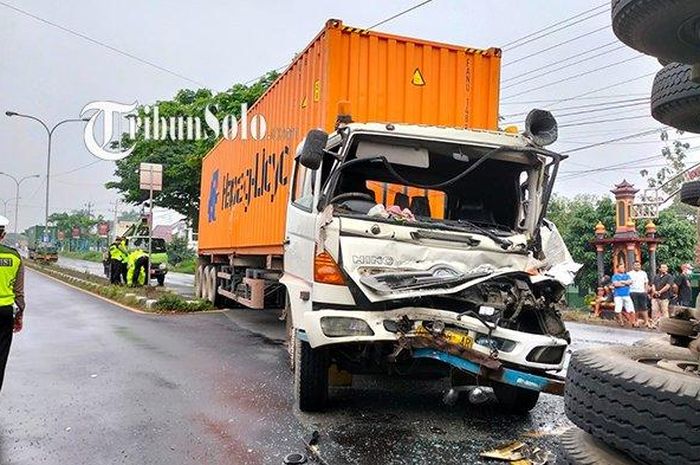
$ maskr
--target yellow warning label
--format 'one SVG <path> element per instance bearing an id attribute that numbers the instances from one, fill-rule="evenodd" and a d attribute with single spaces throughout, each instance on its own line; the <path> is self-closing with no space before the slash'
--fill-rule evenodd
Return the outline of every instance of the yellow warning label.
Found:
<path id="1" fill-rule="evenodd" d="M 308 100 L 306 96 L 302 99 L 301 106 L 301 108 L 306 108 L 308 105 Z"/>
<path id="2" fill-rule="evenodd" d="M 418 86 L 424 86 L 426 83 L 422 74 L 419 68 L 416 68 L 413 74 L 412 79 L 412 84 Z"/>
<path id="3" fill-rule="evenodd" d="M 314 81 L 313 90 L 313 101 L 315 102 L 319 102 L 320 100 L 321 89 L 321 85 L 319 80 Z"/>

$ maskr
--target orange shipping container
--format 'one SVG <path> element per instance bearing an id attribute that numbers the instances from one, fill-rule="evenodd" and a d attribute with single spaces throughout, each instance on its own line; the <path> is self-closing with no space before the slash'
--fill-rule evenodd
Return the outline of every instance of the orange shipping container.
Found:
<path id="1" fill-rule="evenodd" d="M 249 118 L 262 114 L 266 123 L 266 136 L 260 140 L 222 139 L 204 159 L 201 182 L 199 234 L 199 249 L 201 254 L 282 254 L 287 200 L 291 182 L 291 169 L 297 146 L 308 130 L 319 127 L 329 131 L 334 130 L 339 102 L 348 101 L 355 122 L 390 122 L 490 129 L 496 129 L 500 78 L 500 49 L 480 50 L 346 27 L 340 20 L 329 20 L 324 28 L 256 103 L 248 110 Z"/>

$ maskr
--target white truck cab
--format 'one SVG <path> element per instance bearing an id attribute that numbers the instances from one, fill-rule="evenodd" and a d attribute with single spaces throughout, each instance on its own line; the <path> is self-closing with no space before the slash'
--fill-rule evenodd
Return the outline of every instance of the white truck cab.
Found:
<path id="1" fill-rule="evenodd" d="M 424 370 L 452 377 L 453 383 L 491 384 L 498 399 L 511 410 L 525 412 L 534 407 L 540 392 L 555 392 L 557 388 L 548 372 L 562 369 L 569 337 L 556 306 L 577 268 L 553 225 L 543 218 L 561 156 L 537 146 L 556 131 L 556 123 L 546 111 L 529 118 L 529 134 L 397 124 L 349 123 L 330 135 L 312 130 L 297 150 L 287 213 L 284 273 L 280 281 L 287 288 L 287 321 L 290 353 L 295 376 L 295 391 L 301 411 L 323 410 L 327 400 L 330 366 L 353 374 L 396 373 Z"/>

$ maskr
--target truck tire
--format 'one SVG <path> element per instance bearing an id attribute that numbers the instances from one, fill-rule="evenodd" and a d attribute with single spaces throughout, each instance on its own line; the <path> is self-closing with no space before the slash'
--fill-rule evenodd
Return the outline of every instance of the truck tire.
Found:
<path id="1" fill-rule="evenodd" d="M 289 296 L 287 293 L 285 304 L 285 323 L 286 341 L 289 367 L 292 372 L 294 372 L 295 366 L 295 355 L 296 333 L 293 323 Z"/>
<path id="2" fill-rule="evenodd" d="M 673 347 L 649 346 L 609 346 L 582 350 L 573 354 L 568 370 L 565 397 L 565 410 L 572 422 L 598 439 L 639 461 L 649 464 L 700 463 L 700 435 L 695 434 L 700 426 L 700 375 L 670 369 L 671 360 L 678 360 L 691 366 L 697 366 L 697 362 L 690 351 Z"/>
<path id="3" fill-rule="evenodd" d="M 634 465 L 637 463 L 618 452 L 579 428 L 569 428 L 561 437 L 559 452 L 557 459 L 557 465 Z"/>
<path id="4" fill-rule="evenodd" d="M 493 383 L 493 387 L 494 393 L 501 407 L 506 412 L 521 415 L 528 414 L 534 408 L 538 401 L 540 393 L 537 391 L 521 388 L 501 383 Z"/>
<path id="5" fill-rule="evenodd" d="M 697 0 L 612 0 L 612 24 L 614 32 L 621 41 L 632 48 L 648 55 L 672 61 L 691 64 L 700 62 L 700 10 Z"/>
<path id="6" fill-rule="evenodd" d="M 202 299 L 206 300 L 210 300 L 210 292 L 211 288 L 210 281 L 210 272 L 211 266 L 208 265 L 203 268 L 202 273 Z"/>
<path id="7" fill-rule="evenodd" d="M 678 336 L 689 337 L 695 335 L 696 333 L 693 322 L 674 318 L 664 318 L 659 319 L 659 330 L 664 333 L 674 336 Z"/>
<path id="8" fill-rule="evenodd" d="M 217 298 L 217 268 L 214 266 L 210 266 L 208 269 L 208 276 L 207 283 L 208 287 L 207 294 L 207 298 L 212 304 L 216 304 L 218 299 Z"/>
<path id="9" fill-rule="evenodd" d="M 199 265 L 196 269 L 195 271 L 194 282 L 195 289 L 194 290 L 195 294 L 195 298 L 199 299 L 203 297 L 202 294 L 202 270 L 203 266 Z"/>
<path id="10" fill-rule="evenodd" d="M 700 134 L 700 85 L 692 82 L 692 67 L 684 64 L 672 63 L 658 72 L 654 80 L 651 98 L 651 112 L 653 117 L 660 122 L 681 130 Z"/>
<path id="11" fill-rule="evenodd" d="M 308 342 L 296 337 L 294 349 L 295 355 L 294 368 L 294 393 L 299 409 L 304 412 L 318 412 L 325 409 L 328 399 L 329 376 L 328 375 L 330 364 L 329 356 L 327 348 L 312 349 Z"/>
<path id="12" fill-rule="evenodd" d="M 685 183 L 681 186 L 680 195 L 680 201 L 685 204 L 696 207 L 700 207 L 700 181 L 690 181 Z"/>

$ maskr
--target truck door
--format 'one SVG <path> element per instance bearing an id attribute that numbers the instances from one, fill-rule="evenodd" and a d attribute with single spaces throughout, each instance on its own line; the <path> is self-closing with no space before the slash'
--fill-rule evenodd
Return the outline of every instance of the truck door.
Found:
<path id="1" fill-rule="evenodd" d="M 320 170 L 312 171 L 301 165 L 298 156 L 294 164 L 290 201 L 287 213 L 286 226 L 286 236 L 287 244 L 285 249 L 284 270 L 286 276 L 302 281 L 310 288 L 313 280 L 313 268 L 315 233 L 315 200 L 314 189 Z M 290 296 L 294 297 L 300 295 L 290 289 Z"/>

